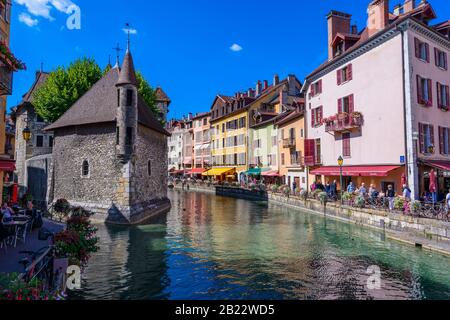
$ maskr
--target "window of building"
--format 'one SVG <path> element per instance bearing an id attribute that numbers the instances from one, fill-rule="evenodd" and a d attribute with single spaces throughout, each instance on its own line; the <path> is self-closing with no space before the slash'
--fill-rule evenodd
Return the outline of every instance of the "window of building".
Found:
<path id="1" fill-rule="evenodd" d="M 316 139 L 315 142 L 315 162 L 316 164 L 320 164 L 322 163 L 321 146 L 321 139 Z"/>
<path id="2" fill-rule="evenodd" d="M 44 137 L 41 135 L 37 135 L 36 138 L 36 147 L 43 147 L 43 145 Z"/>
<path id="3" fill-rule="evenodd" d="M 343 156 L 346 157 L 351 157 L 351 145 L 350 140 L 351 142 L 351 136 L 349 132 L 342 134 L 343 150 Z"/>
<path id="4" fill-rule="evenodd" d="M 338 100 L 338 112 L 339 114 L 343 113 L 347 113 L 350 114 L 354 112 L 354 95 L 351 95 L 347 96 Z"/>
<path id="5" fill-rule="evenodd" d="M 89 175 L 90 168 L 89 167 L 89 162 L 86 160 L 84 160 L 82 164 L 82 176 L 84 177 L 88 177 Z"/>
<path id="6" fill-rule="evenodd" d="M 440 153 L 443 155 L 449 155 L 450 153 L 450 128 L 444 127 L 439 127 L 439 133 L 440 149 Z"/>
<path id="7" fill-rule="evenodd" d="M 285 134 L 284 129 L 282 129 L 281 132 L 281 140 L 284 140 Z"/>
<path id="8" fill-rule="evenodd" d="M 435 48 L 435 60 L 436 66 L 443 69 L 448 70 L 448 64 L 447 57 L 447 53 L 438 49 L 439 48 Z"/>
<path id="9" fill-rule="evenodd" d="M 118 127 L 116 127 L 116 145 L 119 145 L 120 139 L 120 128 Z M 172 140 L 172 137 L 171 138 Z"/>
<path id="10" fill-rule="evenodd" d="M 127 94 L 126 97 L 126 105 L 128 106 L 132 106 L 133 104 L 133 90 L 129 89 L 127 89 L 126 94 Z"/>
<path id="11" fill-rule="evenodd" d="M 352 69 L 352 64 L 350 64 L 345 67 L 337 71 L 337 84 L 340 85 L 348 81 L 352 80 L 352 74 L 353 76 Z"/>
<path id="12" fill-rule="evenodd" d="M 53 148 L 54 140 L 55 139 L 51 136 L 49 136 L 49 147 L 52 148 Z"/>
<path id="13" fill-rule="evenodd" d="M 321 106 L 311 110 L 311 123 L 312 127 L 316 127 L 321 125 L 322 124 L 323 114 L 323 107 Z"/>
<path id="14" fill-rule="evenodd" d="M 41 116 L 37 115 L 36 116 L 36 122 L 39 123 L 44 123 L 45 122 L 43 118 Z"/>
<path id="15" fill-rule="evenodd" d="M 281 165 L 283 165 L 284 167 L 285 163 L 285 153 L 281 153 Z"/>
<path id="16" fill-rule="evenodd" d="M 273 147 L 277 146 L 277 136 L 272 136 L 272 145 Z"/>
<path id="17" fill-rule="evenodd" d="M 421 76 L 417 75 L 417 83 L 418 103 L 420 104 L 428 106 L 432 106 L 432 80 L 423 78 Z"/>
<path id="18" fill-rule="evenodd" d="M 432 125 L 427 124 L 419 123 L 419 135 L 420 153 L 425 154 L 433 154 L 434 152 L 434 126 Z"/>
<path id="19" fill-rule="evenodd" d="M 117 105 L 119 108 L 120 104 L 120 89 L 117 89 Z"/>
<path id="20" fill-rule="evenodd" d="M 151 160 L 149 160 L 147 164 L 147 168 L 148 176 L 151 176 L 152 175 L 152 171 Z"/>
<path id="21" fill-rule="evenodd" d="M 437 91 L 438 103 L 438 107 L 444 110 L 448 110 L 450 106 L 450 97 L 449 86 L 447 86 L 437 82 Z"/>
<path id="22" fill-rule="evenodd" d="M 133 142 L 133 128 L 131 127 L 127 127 L 126 132 L 126 140 L 125 142 L 127 146 L 131 146 Z"/>
<path id="23" fill-rule="evenodd" d="M 303 138 L 304 138 L 304 129 L 302 129 L 304 128 L 300 129 L 300 137 Z"/>
<path id="24" fill-rule="evenodd" d="M 429 47 L 428 43 L 422 41 L 417 38 L 415 38 L 415 52 L 416 58 L 417 58 L 423 61 L 428 62 L 430 61 L 429 56 Z"/>
<path id="25" fill-rule="evenodd" d="M 208 123 L 208 120 L 209 119 L 205 118 L 203 120 L 203 124 L 205 127 Z"/>
<path id="26" fill-rule="evenodd" d="M 311 85 L 311 90 L 310 94 L 312 98 L 313 97 L 317 95 L 322 93 L 322 80 L 319 80 Z"/>

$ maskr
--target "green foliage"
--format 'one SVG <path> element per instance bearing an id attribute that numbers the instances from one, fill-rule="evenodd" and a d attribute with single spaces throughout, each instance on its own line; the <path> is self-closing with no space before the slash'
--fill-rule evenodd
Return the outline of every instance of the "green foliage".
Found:
<path id="1" fill-rule="evenodd" d="M 92 59 L 86 58 L 75 60 L 68 68 L 59 67 L 54 71 L 50 73 L 47 80 L 37 91 L 33 97 L 33 103 L 38 114 L 48 122 L 54 122 L 65 112 L 102 77 L 102 71 L 96 62 Z"/>
<path id="2" fill-rule="evenodd" d="M 356 197 L 355 202 L 355 206 L 359 208 L 363 208 L 365 205 L 365 198 L 362 196 L 360 195 Z"/>
<path id="3" fill-rule="evenodd" d="M 136 74 L 136 76 L 138 84 L 138 93 L 149 107 L 152 112 L 157 119 L 159 120 L 162 125 L 164 125 L 163 119 L 161 119 L 159 115 L 159 111 L 156 104 L 156 90 L 153 89 L 145 79 L 142 74 L 139 70 Z"/>
<path id="4" fill-rule="evenodd" d="M 348 201 L 352 200 L 352 194 L 348 192 L 344 192 L 342 196 L 342 200 L 344 201 Z"/>
<path id="5" fill-rule="evenodd" d="M 328 201 L 328 194 L 325 192 L 320 192 L 318 195 L 318 199 L 319 199 L 321 203 L 325 205 Z"/>
<path id="6" fill-rule="evenodd" d="M 319 196 L 322 192 L 322 190 L 318 189 L 316 189 L 312 194 L 315 199 L 318 199 Z"/>
<path id="7" fill-rule="evenodd" d="M 19 274 L 15 273 L 11 273 L 9 274 L 0 274 L 0 301 L 4 300 L 9 301 L 28 301 L 51 300 L 56 300 L 56 298 L 45 291 L 43 285 L 39 280 L 35 279 L 28 283 L 19 278 Z"/>
<path id="8" fill-rule="evenodd" d="M 402 211 L 404 210 L 405 200 L 404 198 L 400 197 L 396 197 L 394 200 L 394 208 L 397 210 Z"/>

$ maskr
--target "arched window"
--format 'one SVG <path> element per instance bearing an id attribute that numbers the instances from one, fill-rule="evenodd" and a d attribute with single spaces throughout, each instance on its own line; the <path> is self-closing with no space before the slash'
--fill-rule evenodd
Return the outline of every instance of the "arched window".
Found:
<path id="1" fill-rule="evenodd" d="M 149 160 L 148 163 L 148 169 L 147 167 L 148 171 L 148 175 L 151 176 L 152 172 L 151 164 L 151 160 Z"/>
<path id="2" fill-rule="evenodd" d="M 89 176 L 89 162 L 86 160 L 84 160 L 82 166 L 82 175 L 85 177 Z"/>

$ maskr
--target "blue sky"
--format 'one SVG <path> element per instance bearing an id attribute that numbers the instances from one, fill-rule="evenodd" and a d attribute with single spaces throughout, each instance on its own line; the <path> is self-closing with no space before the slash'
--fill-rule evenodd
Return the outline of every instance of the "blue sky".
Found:
<path id="1" fill-rule="evenodd" d="M 137 69 L 141 70 L 152 86 L 162 86 L 172 100 L 170 117 L 209 110 L 216 93 L 232 95 L 237 91 L 254 87 L 258 79 L 271 81 L 276 72 L 283 78 L 292 72 L 303 80 L 305 76 L 326 59 L 327 32 L 326 15 L 332 8 L 353 14 L 353 22 L 361 29 L 366 23 L 366 11 L 369 0 L 285 0 L 281 1 L 257 0 L 165 0 L 161 1 L 149 0 L 12 0 L 13 4 L 11 23 L 11 46 L 15 55 L 27 64 L 28 70 L 16 73 L 14 80 L 14 93 L 8 100 L 8 107 L 15 106 L 34 81 L 35 71 L 44 63 L 44 70 L 49 71 L 60 65 L 67 65 L 76 58 L 85 56 L 94 58 L 102 67 L 107 64 L 109 55 L 115 61 L 115 53 L 112 49 L 118 42 L 123 49 L 126 45 L 126 36 L 123 29 L 127 21 L 136 32 L 132 35 L 131 48 Z M 78 5 L 81 11 L 81 30 L 70 30 L 65 26 L 68 15 L 64 12 L 71 3 Z M 431 0 L 438 17 L 436 23 L 450 18 L 450 7 L 447 0 Z M 403 0 L 391 1 L 392 6 Z"/>

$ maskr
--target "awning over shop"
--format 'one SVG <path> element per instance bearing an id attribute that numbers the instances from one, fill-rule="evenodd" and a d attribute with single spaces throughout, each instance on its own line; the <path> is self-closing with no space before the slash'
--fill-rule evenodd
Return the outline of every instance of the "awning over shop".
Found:
<path id="1" fill-rule="evenodd" d="M 379 177 L 384 177 L 388 176 L 390 172 L 401 167 L 399 166 L 348 166 L 342 168 L 342 172 L 344 176 L 359 176 L 368 177 L 372 176 Z M 340 176 L 340 166 L 334 167 L 323 167 L 314 170 L 309 173 L 313 175 L 336 176 Z"/>
<path id="2" fill-rule="evenodd" d="M 8 172 L 12 172 L 15 171 L 15 161 L 13 160 L 0 160 L 0 171 Z"/>
<path id="3" fill-rule="evenodd" d="M 261 175 L 264 177 L 278 177 L 280 176 L 278 171 L 266 171 L 268 172 L 263 172 Z"/>
<path id="4" fill-rule="evenodd" d="M 201 174 L 204 176 L 220 176 L 226 174 L 231 174 L 235 173 L 236 169 L 237 168 L 215 168 Z"/>
<path id="5" fill-rule="evenodd" d="M 425 165 L 439 169 L 445 171 L 450 171 L 450 162 L 440 161 L 429 161 L 424 163 Z"/>
<path id="6" fill-rule="evenodd" d="M 169 171 L 171 175 L 175 175 L 184 174 L 184 170 L 176 170 L 172 171 Z"/>
<path id="7" fill-rule="evenodd" d="M 260 169 L 262 168 L 252 168 L 245 172 L 245 174 L 250 175 L 261 175 L 262 170 Z"/>
<path id="8" fill-rule="evenodd" d="M 192 169 L 189 173 L 188 171 L 188 174 L 201 174 L 205 172 L 207 170 L 203 168 L 196 168 Z"/>

